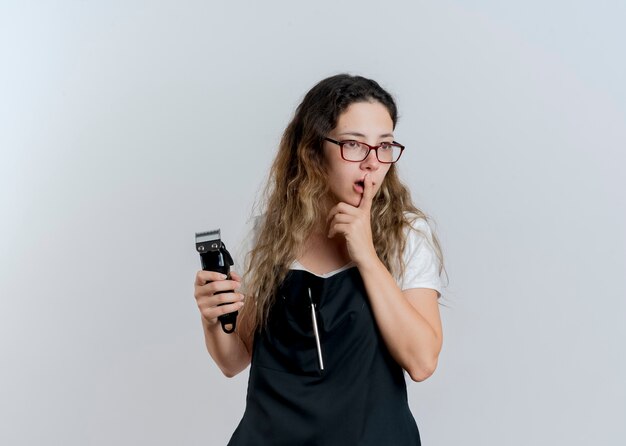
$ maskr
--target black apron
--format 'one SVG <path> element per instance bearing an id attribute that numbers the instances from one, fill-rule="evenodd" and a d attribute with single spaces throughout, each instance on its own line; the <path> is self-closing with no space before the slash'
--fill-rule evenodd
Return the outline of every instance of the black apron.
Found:
<path id="1" fill-rule="evenodd" d="M 255 335 L 248 387 L 246 410 L 228 445 L 233 446 L 330 446 L 373 445 L 413 446 L 421 444 L 418 429 L 409 408 L 403 371 L 389 353 L 377 328 L 359 271 L 354 266 L 323 279 L 306 271 L 290 270 L 279 290 L 269 316 L 267 328 Z M 315 324 L 317 328 L 320 350 L 316 343 Z M 311 301 L 316 312 L 313 319 Z"/>

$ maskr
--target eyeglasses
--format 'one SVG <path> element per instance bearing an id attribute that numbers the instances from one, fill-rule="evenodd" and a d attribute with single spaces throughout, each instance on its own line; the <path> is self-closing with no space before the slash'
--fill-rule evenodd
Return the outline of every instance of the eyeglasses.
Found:
<path id="1" fill-rule="evenodd" d="M 374 150 L 377 158 L 380 163 L 388 164 L 392 164 L 398 161 L 405 147 L 397 142 L 384 142 L 377 146 L 371 146 L 363 142 L 352 140 L 337 141 L 326 137 L 325 140 L 340 146 L 341 155 L 344 160 L 352 162 L 363 162 L 369 155 L 370 151 Z"/>

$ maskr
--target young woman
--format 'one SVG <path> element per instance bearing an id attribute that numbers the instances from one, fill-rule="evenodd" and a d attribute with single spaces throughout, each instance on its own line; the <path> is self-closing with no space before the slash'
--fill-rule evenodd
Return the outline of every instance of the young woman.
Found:
<path id="1" fill-rule="evenodd" d="M 195 297 L 200 310 L 208 352 L 226 376 L 234 376 L 251 364 L 245 414 L 228 445 L 420 445 L 419 431 L 408 407 L 404 371 L 415 381 L 422 381 L 434 373 L 442 343 L 442 328 L 437 304 L 441 289 L 442 254 L 436 236 L 430 231 L 425 215 L 412 204 L 408 190 L 399 180 L 395 165 L 405 147 L 393 140 L 398 111 L 392 97 L 374 81 L 359 76 L 339 75 L 322 80 L 307 93 L 284 133 L 270 176 L 264 214 L 256 220 L 244 281 L 235 273 L 230 281 L 214 272 L 199 271 L 196 276 Z M 225 334 L 216 317 L 240 309 L 236 333 Z"/>

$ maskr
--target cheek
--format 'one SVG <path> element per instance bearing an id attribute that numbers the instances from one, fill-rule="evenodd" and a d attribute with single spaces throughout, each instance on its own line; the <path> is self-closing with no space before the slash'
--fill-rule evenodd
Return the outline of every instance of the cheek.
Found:
<path id="1" fill-rule="evenodd" d="M 324 166 L 327 176 L 328 180 L 334 181 L 338 181 L 342 176 L 341 163 L 337 160 L 333 158 L 333 154 L 326 153 L 326 155 L 324 158 Z"/>
<path id="2" fill-rule="evenodd" d="M 341 163 L 335 163 L 330 165 L 328 171 L 329 175 L 329 179 L 332 179 L 337 182 L 342 182 L 346 179 L 352 178 L 350 177 L 355 175 L 349 170 L 349 166 L 347 166 Z"/>
<path id="3" fill-rule="evenodd" d="M 386 168 L 379 170 L 379 183 L 382 184 L 382 183 L 385 179 L 389 171 L 390 167 L 386 167 Z"/>
<path id="4" fill-rule="evenodd" d="M 375 192 L 377 193 L 381 188 L 384 181 L 388 172 L 389 168 L 388 168 L 382 172 L 380 172 L 380 176 L 378 179 Z"/>

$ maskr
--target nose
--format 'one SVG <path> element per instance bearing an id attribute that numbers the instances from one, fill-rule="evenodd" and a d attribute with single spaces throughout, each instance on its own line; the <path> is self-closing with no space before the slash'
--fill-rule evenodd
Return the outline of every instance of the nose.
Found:
<path id="1" fill-rule="evenodd" d="M 376 170 L 380 167 L 380 163 L 377 158 L 377 156 L 375 150 L 370 150 L 367 157 L 362 161 L 361 166 L 363 169 L 375 171 Z"/>

